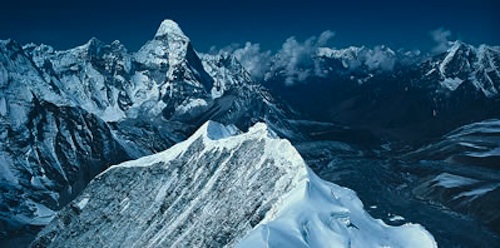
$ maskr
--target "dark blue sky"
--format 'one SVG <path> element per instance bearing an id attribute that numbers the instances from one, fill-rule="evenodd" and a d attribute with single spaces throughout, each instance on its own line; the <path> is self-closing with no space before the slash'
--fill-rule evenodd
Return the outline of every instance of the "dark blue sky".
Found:
<path id="1" fill-rule="evenodd" d="M 277 50 L 284 40 L 293 34 L 300 40 L 316 35 L 327 29 L 334 31 L 336 35 L 332 42 L 332 46 L 341 47 L 349 45 L 374 45 L 385 44 L 395 48 L 418 49 L 428 50 L 433 44 L 428 32 L 441 27 L 451 30 L 455 37 L 473 44 L 485 43 L 500 46 L 499 17 L 500 4 L 496 0 L 452 1 L 426 0 L 411 2 L 401 0 L 385 1 L 320 1 L 316 0 L 290 1 L 255 0 L 251 1 L 226 0 L 222 1 L 139 1 L 129 2 L 114 0 L 60 1 L 17 1 L 3 2 L 0 11 L 0 39 L 12 38 L 22 43 L 32 42 L 49 44 L 59 49 L 70 48 L 84 43 L 94 36 L 107 43 L 117 39 L 123 42 L 130 51 L 135 51 L 153 36 L 160 22 L 166 18 L 174 19 L 191 39 L 198 51 L 207 51 L 212 45 L 223 47 L 232 43 L 243 43 L 247 41 L 260 43 L 264 49 Z"/>

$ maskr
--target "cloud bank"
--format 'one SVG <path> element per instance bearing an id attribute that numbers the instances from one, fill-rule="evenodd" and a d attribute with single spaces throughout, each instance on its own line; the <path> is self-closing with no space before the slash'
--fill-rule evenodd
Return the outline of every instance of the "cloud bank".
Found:
<path id="1" fill-rule="evenodd" d="M 246 42 L 243 46 L 234 44 L 219 50 L 212 48 L 211 53 L 230 53 L 237 59 L 256 81 L 267 80 L 274 78 L 281 78 L 286 85 L 292 85 L 298 83 L 305 83 L 312 77 L 325 77 L 329 75 L 328 67 L 324 60 L 317 58 L 318 54 L 319 48 L 330 49 L 331 42 L 336 34 L 328 29 L 317 36 L 310 37 L 304 40 L 300 40 L 293 36 L 286 39 L 279 50 L 275 52 L 262 49 L 259 43 Z M 345 66 L 346 73 L 359 67 L 365 68 L 372 73 L 392 71 L 398 61 L 398 57 L 394 51 L 387 47 L 383 46 L 376 46 L 372 48 L 360 47 L 351 47 L 339 50 L 331 49 L 331 58 L 340 58 Z M 442 51 L 448 48 L 448 39 L 451 34 L 449 30 L 439 29 L 431 32 L 432 35 L 437 44 L 433 51 Z M 415 57 L 410 54 L 409 57 Z"/>
<path id="2" fill-rule="evenodd" d="M 388 50 L 383 46 L 376 46 L 373 50 L 369 50 L 365 53 L 363 57 L 364 63 L 370 70 L 375 70 L 392 71 L 396 63 L 396 57 L 392 50 Z"/>
<path id="3" fill-rule="evenodd" d="M 236 44 L 233 44 L 218 51 L 214 48 L 210 49 L 212 53 L 228 52 L 233 54 L 241 63 L 254 79 L 259 80 L 264 80 L 269 78 L 273 75 L 278 74 L 282 75 L 285 79 L 285 83 L 290 85 L 298 82 L 302 82 L 312 76 L 325 76 L 321 70 L 317 60 L 313 58 L 316 54 L 318 48 L 327 45 L 335 35 L 333 31 L 328 30 L 321 33 L 318 37 L 314 36 L 309 38 L 302 42 L 293 37 L 288 38 L 282 45 L 281 49 L 274 53 L 268 50 L 263 52 L 259 44 L 248 42 L 242 47 Z"/>
<path id="4" fill-rule="evenodd" d="M 270 65 L 270 61 L 272 56 L 271 51 L 261 51 L 259 44 L 253 44 L 249 42 L 246 42 L 244 47 L 236 49 L 232 52 L 235 57 L 252 76 L 254 79 L 261 80 L 268 69 Z"/>
<path id="5" fill-rule="evenodd" d="M 285 79 L 285 84 L 290 85 L 299 82 L 303 82 L 311 76 L 323 77 L 326 75 L 322 70 L 318 60 L 314 59 L 317 53 L 318 48 L 327 45 L 335 35 L 335 33 L 329 30 L 320 33 L 319 37 L 313 36 L 307 39 L 303 42 L 299 41 L 293 36 L 287 39 L 283 44 L 281 50 L 279 50 L 273 58 L 273 68 L 267 76 L 278 73 L 281 73 Z"/>
<path id="6" fill-rule="evenodd" d="M 273 62 L 274 70 L 271 70 L 271 73 L 282 73 L 285 78 L 285 82 L 287 85 L 291 85 L 297 82 L 302 82 L 311 76 L 324 76 L 318 63 L 318 61 L 313 58 L 318 48 L 325 45 L 334 35 L 332 31 L 325 31 L 317 38 L 314 36 L 307 39 L 303 42 L 298 41 L 295 37 L 288 38 L 283 44 L 281 49 L 274 57 Z"/>

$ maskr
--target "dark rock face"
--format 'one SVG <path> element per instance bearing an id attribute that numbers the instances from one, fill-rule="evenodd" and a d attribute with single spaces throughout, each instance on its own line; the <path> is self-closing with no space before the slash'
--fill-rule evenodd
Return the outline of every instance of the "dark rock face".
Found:
<path id="1" fill-rule="evenodd" d="M 122 146 L 114 137 L 107 124 L 94 115 L 79 108 L 69 107 L 59 107 L 51 103 L 39 101 L 35 97 L 28 111 L 29 121 L 22 126 L 14 128 L 7 122 L 2 125 L 2 145 L 1 150 L 3 161 L 10 162 L 6 165 L 11 174 L 5 175 L 3 183 L 0 184 L 2 208 L 1 213 L 1 225 L 4 229 L 2 238 L 6 238 L 10 233 L 26 226 L 40 227 L 48 223 L 53 212 L 61 208 L 79 194 L 91 179 L 109 166 L 131 158 Z"/>

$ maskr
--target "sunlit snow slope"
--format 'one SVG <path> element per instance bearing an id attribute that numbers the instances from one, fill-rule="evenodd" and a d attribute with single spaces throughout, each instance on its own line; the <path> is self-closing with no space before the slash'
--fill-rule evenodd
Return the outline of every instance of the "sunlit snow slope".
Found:
<path id="1" fill-rule="evenodd" d="M 268 245 L 274 247 L 437 247 L 434 239 L 422 226 L 414 224 L 392 227 L 370 217 L 364 210 L 361 202 L 353 191 L 321 180 L 309 168 L 290 142 L 279 138 L 262 123 L 255 124 L 247 133 L 242 133 L 233 126 L 224 126 L 210 120 L 188 139 L 163 152 L 111 167 L 93 180 L 79 197 L 58 213 L 57 217 L 41 232 L 33 243 L 33 247 L 201 247 L 262 247 Z"/>

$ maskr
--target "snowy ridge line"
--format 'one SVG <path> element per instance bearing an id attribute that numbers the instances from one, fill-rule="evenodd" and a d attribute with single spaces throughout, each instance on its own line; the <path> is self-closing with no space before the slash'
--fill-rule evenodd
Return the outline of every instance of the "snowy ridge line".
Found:
<path id="1" fill-rule="evenodd" d="M 188 139 L 163 152 L 113 166 L 95 178 L 81 195 L 72 204 L 61 211 L 58 215 L 39 235 L 32 246 L 42 245 L 52 247 L 92 244 L 110 247 L 167 247 L 174 246 L 193 247 L 262 247 L 266 246 L 307 247 L 437 247 L 433 237 L 419 224 L 407 224 L 396 227 L 371 218 L 364 210 L 361 202 L 353 191 L 322 180 L 312 172 L 290 142 L 279 138 L 262 123 L 257 123 L 244 134 L 232 125 L 226 126 L 209 120 Z"/>

